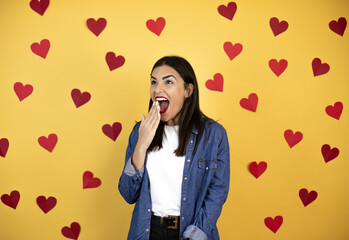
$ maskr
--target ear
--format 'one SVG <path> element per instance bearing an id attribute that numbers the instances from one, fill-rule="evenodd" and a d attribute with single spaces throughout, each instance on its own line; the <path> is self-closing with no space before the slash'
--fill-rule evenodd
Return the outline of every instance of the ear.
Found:
<path id="1" fill-rule="evenodd" d="M 194 89 L 194 85 L 192 84 L 188 84 L 185 92 L 185 98 L 189 98 L 192 94 Z"/>

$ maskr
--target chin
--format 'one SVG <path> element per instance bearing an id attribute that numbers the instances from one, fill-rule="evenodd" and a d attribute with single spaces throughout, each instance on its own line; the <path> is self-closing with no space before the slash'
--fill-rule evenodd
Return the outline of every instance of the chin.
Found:
<path id="1" fill-rule="evenodd" d="M 160 120 L 162 120 L 160 121 L 166 122 L 170 121 L 170 115 L 169 117 L 168 113 L 165 113 L 161 114 L 161 116 Z"/>

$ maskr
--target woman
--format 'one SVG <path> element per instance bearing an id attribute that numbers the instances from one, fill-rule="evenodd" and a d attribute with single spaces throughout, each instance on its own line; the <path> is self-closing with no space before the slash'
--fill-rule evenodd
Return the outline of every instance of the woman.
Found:
<path id="1" fill-rule="evenodd" d="M 198 86 L 195 74 L 191 66 L 185 59 L 175 56 L 168 56 L 162 58 L 155 63 L 151 73 L 151 78 L 149 112 L 147 117 L 141 116 L 142 121 L 135 126 L 129 137 L 129 142 L 126 152 L 126 163 L 119 181 L 119 191 L 126 201 L 131 204 L 136 203 L 133 213 L 128 238 L 132 240 L 140 239 L 145 240 L 185 239 L 202 240 L 207 239 L 214 240 L 219 239 L 216 223 L 228 194 L 229 187 L 230 167 L 229 146 L 226 131 L 222 126 L 205 116 L 200 110 Z"/>

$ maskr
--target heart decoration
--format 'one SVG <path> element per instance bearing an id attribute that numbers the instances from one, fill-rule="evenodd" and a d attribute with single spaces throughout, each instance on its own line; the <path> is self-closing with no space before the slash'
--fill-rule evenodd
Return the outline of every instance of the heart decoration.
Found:
<path id="1" fill-rule="evenodd" d="M 241 107 L 247 110 L 254 112 L 256 112 L 257 107 L 258 103 L 258 98 L 257 94 L 253 93 L 252 93 L 248 96 L 248 100 L 247 98 L 242 98 L 240 101 L 240 103 Z"/>
<path id="2" fill-rule="evenodd" d="M 243 46 L 239 43 L 234 44 L 234 45 L 230 42 L 225 42 L 223 46 L 225 52 L 229 58 L 231 60 L 232 60 L 242 52 L 243 48 Z"/>
<path id="3" fill-rule="evenodd" d="M 274 74 L 278 77 L 284 72 L 288 65 L 288 64 L 287 60 L 283 59 L 282 59 L 279 61 L 275 60 L 277 59 L 272 59 L 269 61 L 269 65 L 270 69 L 274 72 Z"/>
<path id="4" fill-rule="evenodd" d="M 164 18 L 162 17 L 158 17 L 156 20 L 150 19 L 146 21 L 146 25 L 149 30 L 158 36 L 161 34 L 166 24 L 166 22 Z"/>
<path id="5" fill-rule="evenodd" d="M 328 105 L 330 106 L 327 106 L 325 110 L 327 114 L 331 117 L 335 118 L 335 119 L 339 120 L 343 110 L 343 103 L 341 102 L 337 102 L 333 105 L 335 106 Z"/>
<path id="6" fill-rule="evenodd" d="M 214 91 L 218 91 L 223 92 L 223 86 L 224 80 L 222 74 L 218 73 L 216 73 L 213 78 L 213 80 L 210 79 L 206 81 L 205 86 L 210 90 Z"/>
<path id="7" fill-rule="evenodd" d="M 46 59 L 46 57 L 50 48 L 50 41 L 46 39 L 44 39 L 40 41 L 40 44 L 35 42 L 31 45 L 31 49 L 33 53 L 45 59 Z"/>
<path id="8" fill-rule="evenodd" d="M 55 197 L 48 197 L 47 200 L 45 196 L 38 196 L 36 200 L 37 204 L 40 208 L 45 214 L 51 210 L 56 206 L 57 200 Z"/>
<path id="9" fill-rule="evenodd" d="M 6 155 L 9 147 L 9 142 L 7 138 L 4 138 L 0 139 L 0 156 L 5 158 Z"/>
<path id="10" fill-rule="evenodd" d="M 257 178 L 264 173 L 267 168 L 267 163 L 263 161 L 257 164 L 257 162 L 251 162 L 249 166 L 249 169 L 252 174 L 255 178 Z"/>
<path id="11" fill-rule="evenodd" d="M 24 86 L 23 85 L 21 82 L 16 82 L 14 85 L 14 90 L 16 94 L 20 101 L 24 100 L 26 98 L 32 94 L 33 90 L 33 86 L 29 84 L 28 84 Z"/>
<path id="12" fill-rule="evenodd" d="M 312 66 L 314 77 L 317 76 L 325 74 L 329 71 L 330 67 L 327 63 L 322 63 L 320 59 L 318 58 L 314 58 L 312 62 Z"/>
<path id="13" fill-rule="evenodd" d="M 64 237 L 72 239 L 76 240 L 78 239 L 81 229 L 81 228 L 79 224 L 80 223 L 75 222 L 71 223 L 70 227 L 67 226 L 63 227 L 61 231 Z"/>
<path id="14" fill-rule="evenodd" d="M 95 34 L 98 37 L 103 30 L 105 29 L 107 22 L 105 18 L 100 18 L 96 21 L 95 19 L 91 18 L 89 18 L 86 23 L 87 23 L 87 26 L 91 32 Z"/>
<path id="15" fill-rule="evenodd" d="M 270 217 L 265 218 L 264 222 L 267 227 L 273 232 L 276 233 L 281 226 L 283 222 L 283 217 L 281 216 L 276 216 L 274 219 Z"/>
<path id="16" fill-rule="evenodd" d="M 284 32 L 288 29 L 288 25 L 289 26 L 287 21 L 283 21 L 279 22 L 279 19 L 275 17 L 274 17 L 270 19 L 269 24 L 271 28 L 274 35 L 275 36 L 276 36 Z"/>
<path id="17" fill-rule="evenodd" d="M 33 10 L 42 16 L 45 12 L 49 4 L 49 0 L 31 0 L 29 4 L 32 10 Z"/>
<path id="18" fill-rule="evenodd" d="M 44 136 L 39 137 L 38 139 L 39 145 L 45 149 L 50 152 L 52 152 L 55 147 L 57 143 L 58 139 L 57 135 L 53 133 L 54 134 L 50 134 L 47 138 Z"/>
<path id="19" fill-rule="evenodd" d="M 305 207 L 315 200 L 316 199 L 318 195 L 316 191 L 314 191 L 308 192 L 308 190 L 304 188 L 299 190 L 299 196 L 304 206 Z"/>
<path id="20" fill-rule="evenodd" d="M 89 92 L 85 92 L 81 93 L 82 92 L 78 89 L 73 89 L 71 92 L 71 96 L 76 107 L 77 108 L 78 108 L 86 103 L 90 101 L 91 97 L 91 94 Z"/>
<path id="21" fill-rule="evenodd" d="M 13 191 L 9 194 L 11 195 L 5 194 L 4 193 L 1 197 L 1 201 L 6 205 L 14 209 L 16 209 L 19 201 L 20 199 L 20 193 L 16 190 Z"/>
<path id="22" fill-rule="evenodd" d="M 125 61 L 125 59 L 124 57 L 120 55 L 116 57 L 115 53 L 113 52 L 108 52 L 106 55 L 106 61 L 110 70 L 111 71 L 112 71 L 124 65 Z"/>
<path id="23" fill-rule="evenodd" d="M 297 144 L 303 139 L 303 135 L 302 133 L 297 131 L 298 132 L 293 133 L 293 131 L 289 129 L 284 132 L 284 137 L 286 140 L 290 148 L 291 148 Z"/>
<path id="24" fill-rule="evenodd" d="M 321 149 L 322 154 L 325 161 L 325 163 L 326 163 L 336 158 L 339 154 L 339 149 L 337 148 L 331 148 L 330 145 L 326 144 L 324 144 Z"/>
<path id="25" fill-rule="evenodd" d="M 334 20 L 329 23 L 329 28 L 334 32 L 343 37 L 347 24 L 346 18 L 342 17 L 337 20 L 339 21 L 336 21 Z"/>
<path id="26" fill-rule="evenodd" d="M 102 130 L 104 134 L 114 141 L 116 141 L 116 140 L 120 133 L 122 129 L 122 127 L 121 123 L 117 122 L 114 122 L 112 126 L 108 124 L 103 125 Z"/>
<path id="27" fill-rule="evenodd" d="M 220 5 L 217 10 L 218 10 L 219 14 L 224 17 L 232 21 L 233 18 L 236 12 L 237 8 L 237 6 L 235 2 L 230 2 L 226 5 L 228 6 L 222 5 Z"/>
<path id="28" fill-rule="evenodd" d="M 93 177 L 93 173 L 89 171 L 85 171 L 83 175 L 83 189 L 92 188 L 96 188 L 100 186 L 101 184 L 101 180 L 99 178 L 95 178 Z"/>

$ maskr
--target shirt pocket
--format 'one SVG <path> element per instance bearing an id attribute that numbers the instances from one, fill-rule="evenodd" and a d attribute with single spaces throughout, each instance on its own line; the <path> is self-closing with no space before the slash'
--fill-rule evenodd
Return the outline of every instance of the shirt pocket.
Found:
<path id="1" fill-rule="evenodd" d="M 196 187 L 201 190 L 206 190 L 208 187 L 216 169 L 217 169 L 217 161 L 215 158 L 214 160 L 198 159 L 197 162 L 197 166 L 196 183 Z"/>

